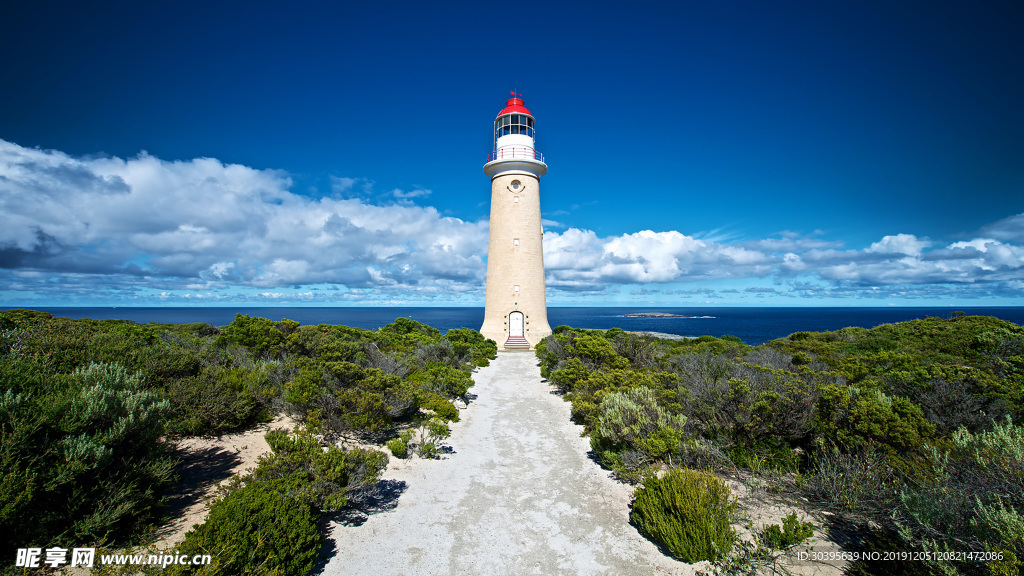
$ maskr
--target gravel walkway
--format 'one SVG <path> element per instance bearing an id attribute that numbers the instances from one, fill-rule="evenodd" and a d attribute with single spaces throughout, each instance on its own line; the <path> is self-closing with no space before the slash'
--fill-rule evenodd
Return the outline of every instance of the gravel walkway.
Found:
<path id="1" fill-rule="evenodd" d="M 569 418 L 569 405 L 541 379 L 533 352 L 500 352 L 497 359 L 474 375 L 476 399 L 463 412 L 448 441 L 453 451 L 440 460 L 393 459 L 384 476 L 387 493 L 369 515 L 345 517 L 330 526 L 325 561 L 320 568 L 325 575 L 494 575 L 555 574 L 606 575 L 694 574 L 694 567 L 670 559 L 639 534 L 627 519 L 632 489 L 611 479 L 608 472 L 588 458 L 589 444 Z"/>

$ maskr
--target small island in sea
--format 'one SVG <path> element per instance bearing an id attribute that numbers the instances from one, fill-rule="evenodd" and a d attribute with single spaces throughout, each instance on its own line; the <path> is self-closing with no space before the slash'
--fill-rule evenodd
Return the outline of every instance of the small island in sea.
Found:
<path id="1" fill-rule="evenodd" d="M 659 312 L 640 312 L 638 313 L 632 313 L 624 314 L 623 317 L 632 317 L 655 318 L 681 318 L 685 316 L 675 314 Z"/>

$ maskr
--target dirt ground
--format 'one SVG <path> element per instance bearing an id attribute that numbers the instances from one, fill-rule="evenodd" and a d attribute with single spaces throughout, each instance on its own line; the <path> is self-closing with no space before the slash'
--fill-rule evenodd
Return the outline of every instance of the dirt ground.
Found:
<path id="1" fill-rule="evenodd" d="M 182 478 L 169 494 L 169 522 L 157 530 L 155 546 L 159 549 L 170 549 L 182 541 L 185 535 L 194 525 L 203 522 L 208 512 L 208 502 L 216 493 L 217 487 L 235 475 L 255 467 L 258 457 L 271 450 L 263 436 L 269 431 L 275 429 L 291 429 L 297 424 L 287 416 L 279 416 L 271 422 L 245 432 L 208 438 L 188 438 L 174 443 L 181 462 L 176 469 Z"/>

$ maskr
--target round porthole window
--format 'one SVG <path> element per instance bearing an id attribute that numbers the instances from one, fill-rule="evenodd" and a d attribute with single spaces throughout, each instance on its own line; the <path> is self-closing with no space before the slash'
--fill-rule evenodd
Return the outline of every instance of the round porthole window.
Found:
<path id="1" fill-rule="evenodd" d="M 522 187 L 522 183 L 518 180 L 513 180 L 510 184 L 511 189 L 514 191 L 519 191 Z"/>

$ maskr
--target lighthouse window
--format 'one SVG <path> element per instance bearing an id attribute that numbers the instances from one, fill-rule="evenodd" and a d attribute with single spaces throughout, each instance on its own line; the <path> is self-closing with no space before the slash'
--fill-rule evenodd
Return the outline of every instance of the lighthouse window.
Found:
<path id="1" fill-rule="evenodd" d="M 526 135 L 532 138 L 535 136 L 534 119 L 524 114 L 508 114 L 495 120 L 495 136 L 499 137 L 513 134 Z"/>

